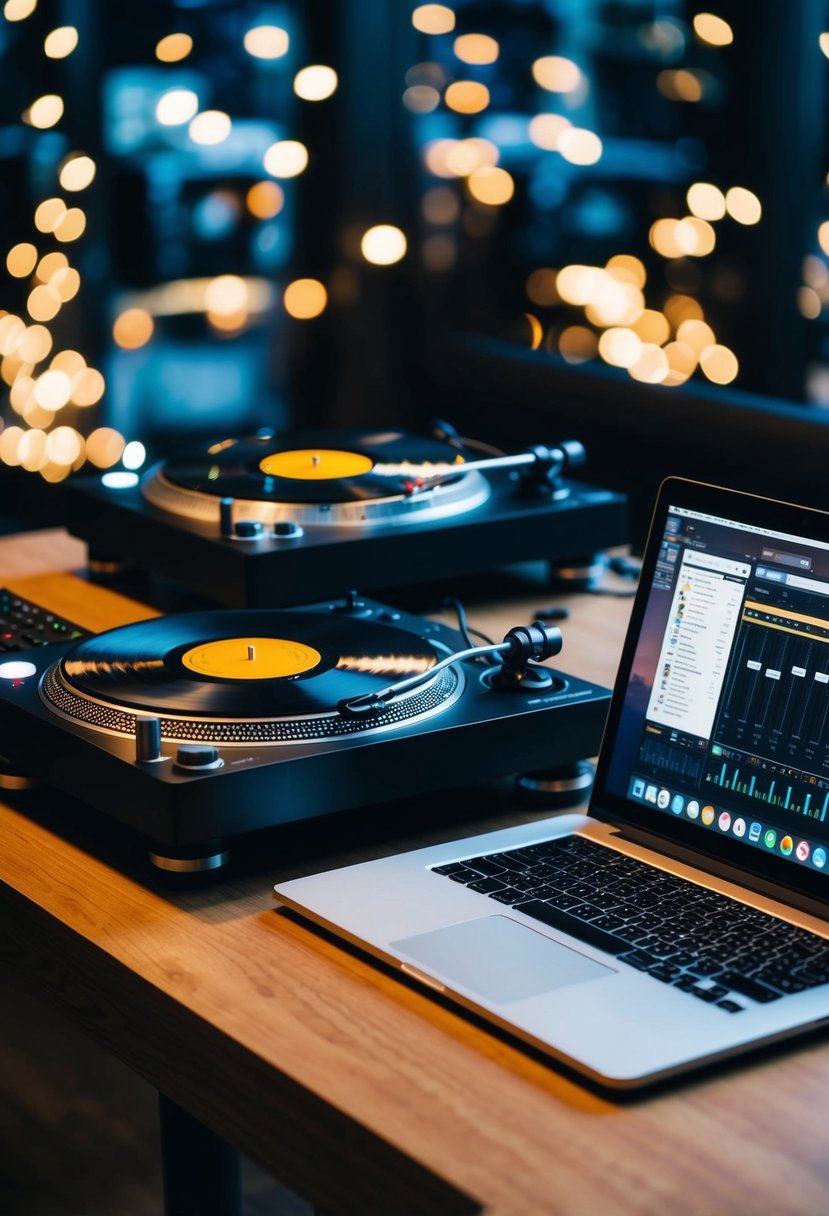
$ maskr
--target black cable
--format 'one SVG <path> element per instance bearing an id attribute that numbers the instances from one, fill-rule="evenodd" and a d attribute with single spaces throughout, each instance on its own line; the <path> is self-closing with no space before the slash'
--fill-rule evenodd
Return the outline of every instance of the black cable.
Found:
<path id="1" fill-rule="evenodd" d="M 458 628 L 468 648 L 472 648 L 475 644 L 472 639 L 473 635 L 488 645 L 494 645 L 493 640 L 480 630 L 469 626 L 466 611 L 460 600 L 455 597 L 446 597 L 443 601 L 442 608 L 446 610 L 450 609 L 454 611 L 458 620 Z M 498 660 L 492 660 L 488 659 L 486 663 L 490 666 L 493 662 L 497 664 Z"/>

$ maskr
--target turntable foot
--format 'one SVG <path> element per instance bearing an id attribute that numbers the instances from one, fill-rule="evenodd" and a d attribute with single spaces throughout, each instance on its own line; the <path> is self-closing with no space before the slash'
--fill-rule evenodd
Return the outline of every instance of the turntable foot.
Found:
<path id="1" fill-rule="evenodd" d="M 37 786 L 38 782 L 37 778 L 25 770 L 20 768 L 11 761 L 7 757 L 0 755 L 0 790 L 7 792 L 21 792 L 29 790 Z"/>
<path id="2" fill-rule="evenodd" d="M 178 847 L 154 842 L 149 849 L 149 858 L 154 868 L 168 875 L 189 876 L 213 874 L 223 870 L 229 859 L 230 853 L 221 839 L 213 838 L 190 846 Z"/>
<path id="3" fill-rule="evenodd" d="M 577 556 L 569 559 L 557 559 L 549 562 L 549 583 L 552 588 L 563 591 L 584 591 L 597 586 L 607 569 L 607 558 L 604 553 Z"/>
<path id="4" fill-rule="evenodd" d="M 543 807 L 552 810 L 559 810 L 578 805 L 585 801 L 593 784 L 594 766 L 589 760 L 578 760 L 547 769 L 521 774 L 516 777 L 516 790 L 523 805 Z"/>
<path id="5" fill-rule="evenodd" d="M 119 559 L 114 556 L 89 549 L 87 567 L 90 575 L 94 581 L 103 584 L 117 581 L 133 569 L 133 564 Z"/>

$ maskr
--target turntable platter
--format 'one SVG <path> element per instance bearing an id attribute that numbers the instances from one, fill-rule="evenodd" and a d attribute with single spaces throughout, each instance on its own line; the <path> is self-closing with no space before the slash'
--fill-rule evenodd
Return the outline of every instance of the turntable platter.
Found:
<path id="1" fill-rule="evenodd" d="M 490 492 L 486 479 L 474 471 L 464 472 L 464 454 L 447 442 L 395 432 L 327 431 L 260 435 L 218 441 L 197 452 L 184 452 L 152 468 L 142 483 L 142 495 L 160 509 L 194 519 L 219 521 L 219 499 L 232 498 L 236 518 L 260 519 L 264 524 L 288 519 L 303 524 L 363 526 L 375 522 L 417 522 L 454 515 L 475 508 L 487 500 Z M 438 473 L 458 474 L 439 487 L 418 493 L 419 482 Z"/>
<path id="2" fill-rule="evenodd" d="M 229 743 L 272 743 L 308 741 L 377 729 L 440 711 L 459 695 L 463 677 L 447 668 L 368 720 L 341 716 L 337 703 L 380 690 L 393 681 L 428 672 L 444 654 L 424 638 L 395 626 L 319 612 L 249 610 L 208 612 L 148 620 L 83 640 L 45 674 L 41 693 L 49 708 L 91 727 L 134 735 L 136 713 L 161 717 L 164 738 Z"/>

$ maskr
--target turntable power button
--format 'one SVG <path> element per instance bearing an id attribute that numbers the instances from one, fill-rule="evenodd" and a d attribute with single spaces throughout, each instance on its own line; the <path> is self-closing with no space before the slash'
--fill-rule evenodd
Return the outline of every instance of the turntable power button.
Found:
<path id="1" fill-rule="evenodd" d="M 183 744 L 177 749 L 175 761 L 176 766 L 191 771 L 200 771 L 218 768 L 223 764 L 217 748 L 211 745 L 195 744 Z"/>

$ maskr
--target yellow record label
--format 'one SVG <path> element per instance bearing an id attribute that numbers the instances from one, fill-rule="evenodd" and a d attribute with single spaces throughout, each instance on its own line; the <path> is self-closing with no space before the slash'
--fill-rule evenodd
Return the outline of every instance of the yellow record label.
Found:
<path id="1" fill-rule="evenodd" d="M 247 679 L 262 679 L 296 676 L 312 669 L 320 663 L 322 656 L 317 650 L 300 642 L 286 639 L 242 637 L 216 640 L 195 646 L 182 655 L 182 662 L 189 669 L 201 675 L 234 680 Z"/>
<path id="2" fill-rule="evenodd" d="M 260 469 L 265 475 L 304 480 L 316 480 L 353 477 L 369 472 L 373 467 L 373 462 L 370 458 L 360 454 L 346 451 L 326 449 L 306 449 L 279 452 L 266 456 L 260 463 Z"/>

